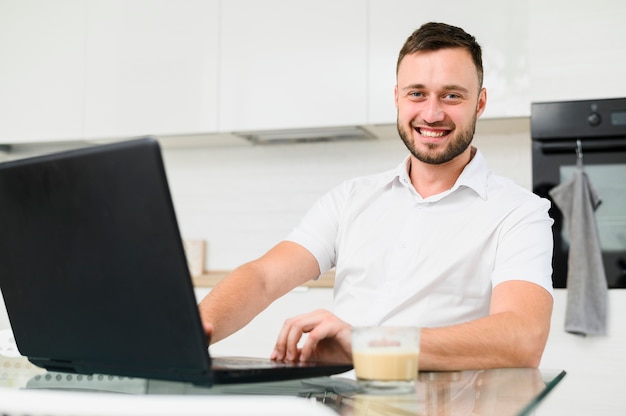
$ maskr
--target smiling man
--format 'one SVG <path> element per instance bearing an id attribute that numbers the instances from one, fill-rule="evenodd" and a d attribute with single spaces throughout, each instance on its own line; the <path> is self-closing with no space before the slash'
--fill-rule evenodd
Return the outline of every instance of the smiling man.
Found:
<path id="1" fill-rule="evenodd" d="M 488 97 L 482 85 L 483 74 L 481 49 L 475 38 L 456 26 L 428 22 L 409 36 L 399 55 L 395 91 L 398 131 L 410 154 L 395 170 L 347 181 L 320 198 L 290 235 L 260 258 L 237 268 L 201 302 L 200 309 L 211 343 L 224 338 L 245 325 L 275 299 L 335 266 L 335 294 L 333 311 L 319 310 L 286 320 L 271 355 L 276 360 L 299 360 L 322 359 L 350 360 L 350 329 L 356 325 L 407 325 L 422 327 L 420 370 L 454 370 L 502 367 L 538 367 L 548 337 L 552 304 L 551 266 L 552 250 L 551 220 L 548 215 L 549 202 L 491 172 L 479 150 L 471 145 L 477 118 L 483 113 Z M 309 335 L 299 347 L 303 334 Z"/>

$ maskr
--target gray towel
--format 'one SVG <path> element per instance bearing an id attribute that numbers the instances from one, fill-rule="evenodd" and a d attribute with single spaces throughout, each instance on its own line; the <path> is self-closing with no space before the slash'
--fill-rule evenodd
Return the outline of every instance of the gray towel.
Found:
<path id="1" fill-rule="evenodd" d="M 608 287 L 601 252 L 594 212 L 601 202 L 597 193 L 580 164 L 576 169 L 571 179 L 557 186 L 550 191 L 550 195 L 563 214 L 570 242 L 568 261 L 568 268 L 567 285 L 568 291 L 565 324 L 565 331 L 581 335 L 605 335 L 607 330 L 607 315 Z"/>

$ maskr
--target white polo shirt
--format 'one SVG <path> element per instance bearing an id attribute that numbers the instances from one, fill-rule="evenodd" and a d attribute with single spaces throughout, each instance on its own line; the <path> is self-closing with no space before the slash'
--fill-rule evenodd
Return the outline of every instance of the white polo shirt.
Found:
<path id="1" fill-rule="evenodd" d="M 455 324 L 488 315 L 492 288 L 506 280 L 523 280 L 536 283 L 552 294 L 551 267 L 553 240 L 551 230 L 552 220 L 548 214 L 549 202 L 518 186 L 509 180 L 495 175 L 488 167 L 481 153 L 477 151 L 452 188 L 439 194 L 423 199 L 412 186 L 407 172 L 408 156 L 396 169 L 379 174 L 348 180 L 332 190 L 319 200 L 287 238 L 309 250 L 317 260 L 322 273 L 335 266 L 334 314 L 353 325 L 408 325 L 431 327 Z"/>

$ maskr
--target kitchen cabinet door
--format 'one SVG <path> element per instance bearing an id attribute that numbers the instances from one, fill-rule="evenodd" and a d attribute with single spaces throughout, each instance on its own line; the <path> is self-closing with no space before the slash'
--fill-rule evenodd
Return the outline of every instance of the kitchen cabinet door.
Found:
<path id="1" fill-rule="evenodd" d="M 0 4 L 0 143 L 38 142 L 52 140 L 80 138 L 82 134 L 84 77 L 84 51 L 85 47 L 84 26 L 84 2 L 80 0 L 61 0 L 47 1 L 25 0 L 2 0 Z"/>
<path id="2" fill-rule="evenodd" d="M 626 97 L 626 84 L 623 77 L 626 72 L 626 27 L 623 23 L 626 19 L 626 3 L 622 0 L 603 0 L 596 2 L 569 2 L 564 0 L 550 1 L 530 0 L 530 25 L 531 29 L 530 44 L 530 69 L 532 84 L 531 96 L 533 101 L 562 101 Z"/>
<path id="3" fill-rule="evenodd" d="M 452 0 L 445 2 L 425 2 L 410 0 L 369 0 L 369 76 L 368 83 L 370 124 L 396 123 L 396 113 L 393 94 L 397 56 L 403 44 L 410 34 L 421 25 L 430 21 L 442 22 L 459 26 L 476 37 L 483 50 L 484 83 L 488 97 L 486 110 L 482 117 L 487 118 L 526 116 L 530 113 L 528 57 L 528 0 L 505 2 L 498 0 L 483 0 L 471 2 L 463 0 Z"/>
<path id="4" fill-rule="evenodd" d="M 366 17 L 367 3 L 360 0 L 345 0 L 341 1 L 323 0 L 312 2 L 285 0 L 230 0 L 222 3 L 222 29 L 220 71 L 220 114 L 219 129 L 223 131 L 238 131 L 363 124 L 366 120 L 367 87 L 366 82 L 367 65 L 366 60 Z"/>
<path id="5" fill-rule="evenodd" d="M 86 136 L 90 138 L 122 137 L 149 134 L 162 135 L 215 132 L 217 127 L 217 84 L 218 0 L 157 1 L 153 0 L 90 0 L 88 8 L 86 73 L 85 126 Z"/>

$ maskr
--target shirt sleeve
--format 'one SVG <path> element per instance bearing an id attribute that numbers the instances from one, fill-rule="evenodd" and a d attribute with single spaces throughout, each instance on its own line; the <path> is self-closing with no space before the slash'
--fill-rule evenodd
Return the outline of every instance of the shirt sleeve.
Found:
<path id="1" fill-rule="evenodd" d="M 528 281 L 538 284 L 553 295 L 552 271 L 553 237 L 551 227 L 553 222 L 548 213 L 550 202 L 542 198 L 536 197 L 530 199 L 511 212 L 503 222 L 500 232 L 500 240 L 494 270 L 492 276 L 492 286 L 510 280 L 521 280 Z"/>
<path id="2" fill-rule="evenodd" d="M 336 247 L 337 236 L 340 217 L 347 190 L 345 184 L 336 187 L 327 193 L 316 202 L 305 215 L 300 222 L 288 235 L 285 240 L 294 242 L 306 248 L 316 259 L 319 265 L 321 274 L 335 267 L 337 254 Z"/>

